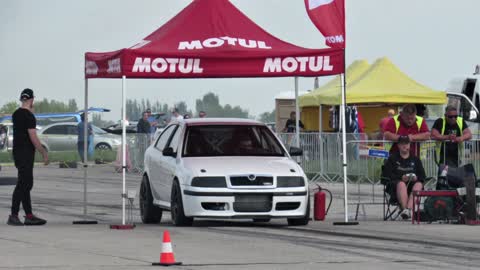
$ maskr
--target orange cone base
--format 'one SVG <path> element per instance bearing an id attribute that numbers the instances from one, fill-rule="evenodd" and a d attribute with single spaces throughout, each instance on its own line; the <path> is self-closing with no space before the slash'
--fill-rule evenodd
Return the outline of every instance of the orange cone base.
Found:
<path id="1" fill-rule="evenodd" d="M 180 265 L 183 263 L 181 262 L 174 262 L 170 263 L 152 263 L 152 266 L 167 266 L 176 265 Z"/>
<path id="2" fill-rule="evenodd" d="M 124 230 L 128 230 L 136 228 L 134 224 L 127 224 L 125 225 L 110 225 L 110 229 Z"/>

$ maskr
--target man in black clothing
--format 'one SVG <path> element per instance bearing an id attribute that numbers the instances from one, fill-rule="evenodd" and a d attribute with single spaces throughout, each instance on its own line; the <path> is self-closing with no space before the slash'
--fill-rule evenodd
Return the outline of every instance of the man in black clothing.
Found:
<path id="1" fill-rule="evenodd" d="M 456 107 L 448 105 L 445 110 L 445 116 L 436 120 L 431 131 L 431 137 L 437 141 L 436 150 L 436 157 L 439 158 L 439 164 L 447 165 L 449 166 L 458 167 L 459 153 L 459 143 L 462 152 L 463 142 L 472 138 L 472 134 L 467 124 L 463 118 L 459 116 Z"/>
<path id="2" fill-rule="evenodd" d="M 296 128 L 296 113 L 297 112 L 293 111 L 290 113 L 290 117 L 287 121 L 285 126 L 283 130 L 283 132 L 291 133 L 295 132 Z M 304 128 L 304 126 L 300 119 L 299 124 L 300 130 L 301 132 Z"/>
<path id="3" fill-rule="evenodd" d="M 407 219 L 411 217 L 411 211 L 413 204 L 413 197 L 411 194 L 412 191 L 418 191 L 422 190 L 424 181 L 426 177 L 424 168 L 419 158 L 410 154 L 410 141 L 408 136 L 400 136 L 397 143 L 398 145 L 399 151 L 392 153 L 387 160 L 383 172 L 383 176 L 389 179 L 389 183 L 387 183 L 387 191 L 391 196 L 396 198 L 400 205 L 401 210 L 399 214 L 403 219 Z"/>
<path id="4" fill-rule="evenodd" d="M 7 224 L 16 226 L 27 225 L 43 225 L 47 221 L 33 215 L 31 201 L 30 192 L 33 186 L 33 173 L 35 150 L 36 148 L 42 155 L 46 166 L 49 162 L 47 152 L 42 146 L 36 134 L 36 117 L 32 114 L 34 98 L 33 91 L 27 88 L 22 91 L 20 98 L 22 105 L 16 110 L 12 116 L 13 128 L 13 156 L 16 168 L 18 169 L 18 180 L 12 196 L 12 201 L 11 214 L 8 219 Z M 20 220 L 18 216 L 20 205 L 21 203 L 26 214 L 24 224 Z"/>
<path id="5" fill-rule="evenodd" d="M 148 120 L 148 114 L 147 112 L 143 112 L 142 117 L 138 122 L 137 125 L 137 133 L 150 134 L 150 129 L 151 125 Z"/>

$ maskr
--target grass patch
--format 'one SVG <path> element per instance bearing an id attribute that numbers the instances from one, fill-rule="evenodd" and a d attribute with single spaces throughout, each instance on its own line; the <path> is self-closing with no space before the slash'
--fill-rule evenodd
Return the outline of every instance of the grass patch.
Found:
<path id="1" fill-rule="evenodd" d="M 50 162 L 80 162 L 81 160 L 79 155 L 77 151 L 57 151 L 48 153 Z M 94 152 L 94 157 L 88 160 L 94 160 L 98 161 L 102 163 L 110 163 L 116 160 L 116 152 L 111 150 L 103 150 Z M 0 163 L 13 163 L 13 157 L 11 152 L 0 152 Z M 44 162 L 40 153 L 36 152 L 35 157 L 35 162 Z"/>

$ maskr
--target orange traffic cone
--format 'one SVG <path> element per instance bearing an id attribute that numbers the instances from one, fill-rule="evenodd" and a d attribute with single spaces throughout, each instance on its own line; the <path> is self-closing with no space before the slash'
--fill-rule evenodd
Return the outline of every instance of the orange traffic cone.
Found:
<path id="1" fill-rule="evenodd" d="M 179 262 L 175 262 L 174 254 L 173 251 L 171 243 L 169 231 L 165 230 L 163 235 L 162 250 L 160 254 L 160 262 L 158 263 L 152 263 L 152 265 L 168 266 L 173 265 L 180 265 L 183 263 Z"/>

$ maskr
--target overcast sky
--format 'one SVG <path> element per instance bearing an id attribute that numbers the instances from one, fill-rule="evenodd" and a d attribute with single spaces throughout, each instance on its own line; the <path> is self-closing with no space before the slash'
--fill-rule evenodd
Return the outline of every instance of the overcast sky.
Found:
<path id="1" fill-rule="evenodd" d="M 191 2 L 190 0 L 138 0 L 134 1 L 114 0 L 84 0 L 80 1 L 60 0 L 2 0 L 0 11 L 0 105 L 18 98 L 20 91 L 26 87 L 33 88 L 37 97 L 66 101 L 74 97 L 79 104 L 83 104 L 84 82 L 83 78 L 84 56 L 85 51 L 110 51 L 132 46 L 170 19 Z M 346 0 L 347 38 L 347 63 L 360 59 L 367 59 L 371 64 L 379 57 L 387 56 L 402 70 L 418 82 L 442 91 L 453 76 L 473 72 L 475 64 L 480 64 L 480 43 L 479 20 L 480 0 L 404 0 L 400 1 L 382 0 Z M 130 80 L 127 85 L 129 98 L 145 98 L 171 104 L 183 100 L 194 110 L 195 100 L 210 91 L 219 95 L 221 104 L 239 105 L 255 115 L 274 109 L 274 96 L 283 91 L 293 90 L 294 78 L 263 78 L 259 79 L 206 79 L 184 80 Z M 325 48 L 323 37 L 307 17 L 303 0 L 231 0 L 237 7 L 264 29 L 283 40 L 308 48 Z M 90 80 L 90 105 L 112 108 L 112 112 L 103 116 L 108 119 L 120 119 L 121 81 L 117 80 Z M 300 78 L 300 91 L 313 88 L 313 78 Z"/>

